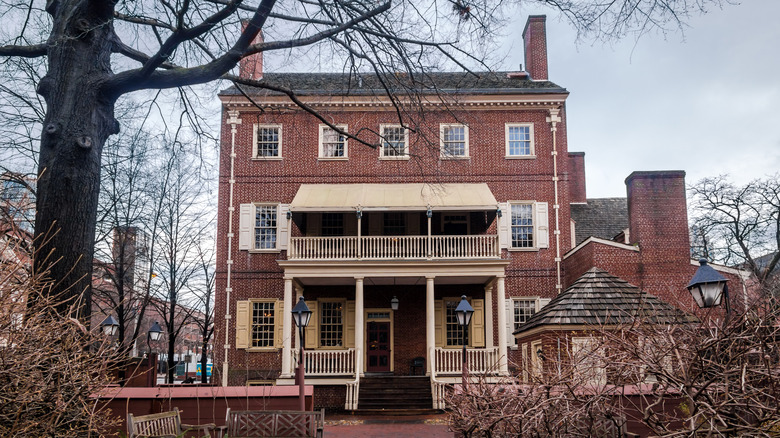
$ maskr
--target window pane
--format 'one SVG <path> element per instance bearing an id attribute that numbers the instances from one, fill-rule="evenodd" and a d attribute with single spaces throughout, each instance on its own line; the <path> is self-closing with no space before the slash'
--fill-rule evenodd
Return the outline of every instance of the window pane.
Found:
<path id="1" fill-rule="evenodd" d="M 514 156 L 531 155 L 531 148 L 530 127 L 526 126 L 510 126 L 508 129 L 509 156 Z"/>
<path id="2" fill-rule="evenodd" d="M 322 236 L 343 236 L 344 232 L 343 217 L 343 213 L 322 213 L 322 223 L 321 228 Z"/>
<path id="3" fill-rule="evenodd" d="M 403 127 L 383 127 L 382 134 L 382 155 L 386 157 L 405 156 L 406 154 L 405 133 Z"/>
<path id="4" fill-rule="evenodd" d="M 259 127 L 257 134 L 257 157 L 279 157 L 279 127 Z"/>
<path id="5" fill-rule="evenodd" d="M 343 346 L 343 303 L 339 302 L 322 302 L 320 305 L 320 346 Z"/>
<path id="6" fill-rule="evenodd" d="M 322 141 L 323 141 L 322 150 L 323 157 L 344 157 L 345 137 L 329 127 L 323 128 Z"/>
<path id="7" fill-rule="evenodd" d="M 384 213 L 384 235 L 389 236 L 394 236 L 405 235 L 406 231 L 405 224 L 405 214 L 401 213 Z"/>
<path id="8" fill-rule="evenodd" d="M 514 327 L 516 331 L 523 323 L 527 322 L 530 317 L 535 313 L 536 309 L 536 300 L 515 300 L 513 303 L 514 305 L 513 313 Z"/>
<path id="9" fill-rule="evenodd" d="M 533 210 L 532 205 L 528 204 L 511 205 L 511 229 L 512 247 L 519 248 L 534 247 L 533 236 L 533 222 L 532 218 Z"/>
<path id="10" fill-rule="evenodd" d="M 443 136 L 442 140 L 444 148 L 443 154 L 446 156 L 466 156 L 465 126 L 445 126 L 442 133 Z"/>
<path id="11" fill-rule="evenodd" d="M 275 322 L 274 318 L 275 306 L 273 302 L 253 302 L 252 327 L 252 347 L 273 347 L 275 335 Z"/>
<path id="12" fill-rule="evenodd" d="M 446 341 L 448 346 L 463 346 L 463 338 L 464 334 L 462 326 L 459 325 L 457 315 L 455 311 L 460 301 L 445 301 L 446 311 L 445 323 L 446 325 Z M 468 344 L 468 340 L 466 340 L 466 344 Z"/>
<path id="13" fill-rule="evenodd" d="M 276 248 L 277 210 L 276 206 L 257 206 L 256 209 L 255 234 L 255 249 L 272 249 Z"/>

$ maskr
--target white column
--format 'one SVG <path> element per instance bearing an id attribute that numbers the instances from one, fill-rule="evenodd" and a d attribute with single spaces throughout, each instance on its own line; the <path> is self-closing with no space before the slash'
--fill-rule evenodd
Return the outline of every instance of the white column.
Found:
<path id="1" fill-rule="evenodd" d="M 433 375 L 432 367 L 435 349 L 435 323 L 434 300 L 434 277 L 426 277 L 426 329 L 427 365 L 427 371 L 428 375 Z"/>
<path id="2" fill-rule="evenodd" d="M 508 375 L 507 352 L 507 335 L 506 324 L 507 326 L 505 307 L 505 280 L 503 276 L 500 276 L 496 278 L 496 299 L 498 318 L 498 336 L 499 358 L 499 371 L 500 375 Z"/>
<path id="3" fill-rule="evenodd" d="M 492 295 L 493 291 L 493 287 L 491 283 L 485 287 L 485 308 L 486 348 L 490 348 L 494 346 L 494 328 L 493 305 L 493 299 Z"/>
<path id="4" fill-rule="evenodd" d="M 285 277 L 284 282 L 284 296 L 283 319 L 283 344 L 282 363 L 281 378 L 288 378 L 292 376 L 291 355 L 292 333 L 294 329 L 292 326 L 292 322 L 293 294 L 293 279 L 290 277 Z"/>
<path id="5" fill-rule="evenodd" d="M 355 278 L 355 298 L 356 307 L 355 312 L 355 343 L 356 353 L 355 358 L 356 362 L 355 367 L 356 376 L 363 376 L 363 362 L 364 340 L 365 327 L 364 324 L 364 290 L 363 292 L 364 280 L 361 276 L 360 277 Z"/>

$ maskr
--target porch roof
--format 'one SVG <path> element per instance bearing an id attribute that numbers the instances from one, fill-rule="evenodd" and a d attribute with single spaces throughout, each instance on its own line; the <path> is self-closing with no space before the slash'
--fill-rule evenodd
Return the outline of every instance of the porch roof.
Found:
<path id="1" fill-rule="evenodd" d="M 407 183 L 405 184 L 302 184 L 290 206 L 290 211 L 355 211 L 359 209 L 365 211 L 395 210 L 400 211 L 425 211 L 429 208 L 437 210 L 494 210 L 498 207 L 496 199 L 486 183 L 464 184 L 445 183 L 441 184 Z"/>
<path id="2" fill-rule="evenodd" d="M 612 326 L 630 324 L 638 317 L 649 323 L 660 324 L 689 323 L 698 320 L 692 316 L 629 283 L 595 266 L 585 273 L 573 284 L 522 325 L 514 332 L 516 336 L 536 328 L 544 327 L 581 326 Z"/>

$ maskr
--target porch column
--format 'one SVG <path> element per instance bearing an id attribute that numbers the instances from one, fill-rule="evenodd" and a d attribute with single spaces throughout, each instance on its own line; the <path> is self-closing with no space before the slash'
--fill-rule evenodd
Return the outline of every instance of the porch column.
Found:
<path id="1" fill-rule="evenodd" d="M 293 330 L 291 312 L 293 304 L 293 277 L 284 277 L 284 296 L 283 319 L 283 344 L 282 363 L 281 378 L 288 378 L 292 376 L 291 371 L 291 348 L 292 338 L 291 334 Z"/>
<path id="2" fill-rule="evenodd" d="M 499 369 L 500 375 L 508 375 L 507 354 L 507 335 L 506 324 L 507 326 L 505 307 L 505 278 L 502 276 L 496 276 L 496 299 L 498 318 L 498 325 Z"/>
<path id="3" fill-rule="evenodd" d="M 426 277 L 426 335 L 427 359 L 426 363 L 428 375 L 434 375 L 432 366 L 435 353 L 436 340 L 435 339 L 435 323 L 434 300 L 434 277 Z"/>
<path id="4" fill-rule="evenodd" d="M 494 346 L 494 330 L 493 303 L 492 294 L 494 285 L 490 284 L 485 287 L 485 325 L 486 331 L 485 335 L 486 339 L 486 348 L 490 348 Z"/>
<path id="5" fill-rule="evenodd" d="M 365 330 L 364 321 L 364 281 L 363 277 L 355 277 L 355 284 L 355 347 L 356 351 L 355 358 L 356 362 L 355 367 L 356 376 L 363 376 L 363 371 L 362 367 L 363 363 L 364 335 Z"/>

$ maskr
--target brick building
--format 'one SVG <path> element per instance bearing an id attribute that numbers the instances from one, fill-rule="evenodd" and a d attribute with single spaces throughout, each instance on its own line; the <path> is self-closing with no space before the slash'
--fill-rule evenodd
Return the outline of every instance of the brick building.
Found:
<path id="1" fill-rule="evenodd" d="M 215 360 L 223 385 L 292 384 L 299 342 L 290 311 L 301 295 L 314 314 L 304 334 L 306 383 L 315 386 L 315 406 L 364 408 L 371 402 L 359 391 L 376 375 L 409 376 L 415 358 L 424 358 L 423 373 L 434 394 L 445 384 L 460 381 L 462 342 L 466 340 L 470 372 L 493 378 L 509 375 L 511 366 L 522 361 L 512 332 L 594 265 L 665 298 L 679 293 L 695 271 L 688 254 L 683 172 L 634 173 L 629 179 L 628 216 L 611 237 L 625 232 L 621 242 L 601 237 L 581 238 L 572 212 L 600 202 L 586 199 L 584 154 L 567 151 L 565 104 L 569 91 L 548 80 L 545 16 L 530 16 L 524 32 L 527 71 L 487 73 L 430 73 L 414 78 L 398 75 L 423 98 L 425 113 L 398 123 L 398 103 L 389 101 L 374 77 L 357 75 L 262 73 L 262 61 L 251 61 L 252 76 L 295 89 L 301 102 L 318 111 L 331 126 L 295 105 L 285 94 L 266 90 L 228 89 L 219 94 L 223 107 L 220 161 Z M 464 294 L 476 312 L 466 335 L 460 330 L 453 311 Z M 582 231 L 592 216 L 581 213 Z M 355 138 L 378 145 L 371 149 Z"/>

